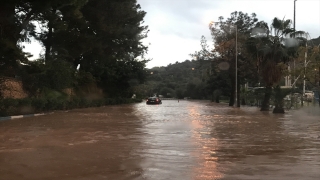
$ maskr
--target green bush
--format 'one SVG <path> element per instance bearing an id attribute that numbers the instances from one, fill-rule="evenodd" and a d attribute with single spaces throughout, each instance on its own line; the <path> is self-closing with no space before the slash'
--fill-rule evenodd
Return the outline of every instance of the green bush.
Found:
<path id="1" fill-rule="evenodd" d="M 93 107 L 100 107 L 104 105 L 105 105 L 105 100 L 103 99 L 96 99 L 98 100 L 93 100 L 91 104 Z"/>
<path id="2" fill-rule="evenodd" d="M 120 98 L 122 97 L 114 98 L 106 98 L 91 100 L 84 98 L 74 96 L 69 98 L 62 93 L 52 91 L 45 96 L 37 98 L 13 99 L 0 99 L 0 116 L 19 115 L 17 114 L 26 113 L 21 111 L 20 107 L 30 107 L 31 111 L 39 112 L 55 110 L 62 110 L 78 108 L 97 107 L 108 105 L 124 104 L 131 103 L 135 103 L 142 102 L 142 99 Z"/>
<path id="3" fill-rule="evenodd" d="M 73 97 L 69 100 L 71 101 L 68 101 L 68 109 L 80 108 L 81 106 L 81 98 L 77 97 Z"/>
<path id="4" fill-rule="evenodd" d="M 74 76 L 75 73 L 73 68 L 72 67 L 68 62 L 61 60 L 56 60 L 51 62 L 47 65 L 46 74 L 46 79 L 48 83 L 47 85 L 52 89 L 58 90 L 62 90 L 66 88 L 72 87 L 75 77 Z"/>
<path id="5" fill-rule="evenodd" d="M 5 99 L 4 98 L 2 102 L 4 107 L 6 108 L 13 107 L 11 106 L 15 107 L 19 105 L 19 101 L 15 99 L 9 98 Z"/>
<path id="6" fill-rule="evenodd" d="M 80 108 L 85 108 L 90 107 L 90 101 L 84 98 L 81 98 L 80 101 L 79 106 L 80 104 Z"/>
<path id="7" fill-rule="evenodd" d="M 18 110 L 19 101 L 15 99 L 9 98 L 7 99 L 2 99 L 0 103 L 1 103 L 0 113 L 3 117 L 4 116 L 14 115 Z"/>
<path id="8" fill-rule="evenodd" d="M 4 105 L 4 99 L 1 99 L 0 97 L 0 116 L 6 116 L 6 109 Z"/>
<path id="9" fill-rule="evenodd" d="M 25 98 L 23 99 L 18 99 L 18 106 L 31 106 L 32 104 L 32 99 L 30 98 Z"/>
<path id="10" fill-rule="evenodd" d="M 47 99 L 43 98 L 33 98 L 31 104 L 37 111 L 41 111 L 45 110 L 46 105 L 47 103 Z"/>
<path id="11" fill-rule="evenodd" d="M 111 105 L 115 104 L 115 100 L 111 98 L 106 98 L 105 103 L 105 105 Z"/>

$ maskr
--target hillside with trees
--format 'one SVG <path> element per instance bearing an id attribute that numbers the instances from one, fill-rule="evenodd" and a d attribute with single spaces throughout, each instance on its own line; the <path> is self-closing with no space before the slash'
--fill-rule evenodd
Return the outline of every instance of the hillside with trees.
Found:
<path id="1" fill-rule="evenodd" d="M 208 71 L 207 67 L 209 67 L 211 62 L 209 61 L 187 60 L 180 63 L 170 64 L 165 67 L 155 67 L 151 69 L 148 69 L 148 75 L 147 82 L 143 85 L 146 86 L 145 90 L 149 96 L 156 94 L 157 95 L 162 95 L 165 97 L 173 97 L 180 98 L 189 97 L 195 99 L 208 99 L 211 95 L 208 91 L 207 81 L 208 79 Z"/>

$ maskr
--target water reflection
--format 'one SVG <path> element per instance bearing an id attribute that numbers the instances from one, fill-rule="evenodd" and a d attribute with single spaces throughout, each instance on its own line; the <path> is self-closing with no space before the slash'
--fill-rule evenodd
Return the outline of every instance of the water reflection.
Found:
<path id="1" fill-rule="evenodd" d="M 193 142 L 197 145 L 194 150 L 194 157 L 197 158 L 198 164 L 193 169 L 195 179 L 217 179 L 223 177 L 223 174 L 219 168 L 218 158 L 211 155 L 215 153 L 210 147 L 219 147 L 219 142 L 217 138 L 210 136 L 212 128 L 210 121 L 213 114 L 209 113 L 205 113 L 203 110 L 203 106 L 198 105 L 198 106 L 187 107 L 192 124 L 194 129 L 192 130 L 193 134 Z"/>
<path id="2" fill-rule="evenodd" d="M 312 179 L 315 177 L 320 177 L 320 172 L 315 171 L 319 166 L 319 152 L 320 144 L 316 134 L 320 132 L 319 120 L 312 119 L 310 116 L 302 116 L 310 120 L 299 121 L 297 114 L 290 112 L 286 114 L 278 115 L 267 112 L 260 112 L 256 107 L 248 107 L 234 108 L 223 105 L 219 105 L 209 106 L 207 102 L 200 102 L 180 101 L 179 104 L 173 101 L 164 101 L 162 105 L 155 108 L 146 106 L 138 105 L 136 108 L 143 114 L 142 119 L 145 123 L 144 129 L 148 135 L 143 138 L 143 141 L 148 144 L 150 149 L 143 152 L 142 155 L 146 157 L 144 162 L 153 162 L 153 164 L 147 164 L 158 171 L 150 170 L 145 165 L 145 172 L 152 172 L 153 176 L 150 179 L 154 178 L 167 179 L 173 176 L 185 179 L 290 179 L 299 177 L 301 179 Z M 304 174 L 305 170 L 310 174 Z"/>
<path id="3" fill-rule="evenodd" d="M 143 172 L 141 165 L 141 157 L 136 151 L 144 145 L 140 144 L 142 135 L 139 129 L 141 129 L 141 124 L 134 115 L 133 106 L 111 106 L 113 107 L 92 108 L 75 110 L 67 112 L 56 112 L 52 115 L 26 118 L 12 121 L 0 122 L 0 129 L 1 133 L 0 138 L 0 179 L 8 179 L 12 180 L 25 179 L 100 179 L 141 179 Z"/>

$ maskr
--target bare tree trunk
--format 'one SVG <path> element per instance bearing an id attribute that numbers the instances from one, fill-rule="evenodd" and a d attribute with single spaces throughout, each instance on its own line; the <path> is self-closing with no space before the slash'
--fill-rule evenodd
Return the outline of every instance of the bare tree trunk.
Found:
<path id="1" fill-rule="evenodd" d="M 284 104 L 283 95 L 282 96 L 282 91 L 279 85 L 274 89 L 275 91 L 275 108 L 273 109 L 273 113 L 284 113 L 284 107 L 283 109 Z"/>
<path id="2" fill-rule="evenodd" d="M 261 105 L 261 111 L 269 111 L 270 100 L 272 91 L 272 87 L 269 85 L 267 85 L 265 91 L 265 93 L 263 101 Z"/>
<path id="3" fill-rule="evenodd" d="M 45 59 L 47 62 L 50 58 L 51 51 L 53 42 L 52 43 L 53 35 L 53 29 L 54 21 L 56 10 L 57 9 L 53 9 L 52 12 L 52 19 L 51 17 L 48 23 L 48 31 L 47 38 L 45 42 Z"/>
<path id="4" fill-rule="evenodd" d="M 231 91 L 230 95 L 229 106 L 233 106 L 235 102 L 235 80 L 232 76 L 228 76 L 231 77 Z"/>
<path id="5" fill-rule="evenodd" d="M 241 101 L 241 96 L 240 85 L 239 81 L 240 82 L 238 77 L 238 79 L 237 83 L 238 81 L 237 86 L 237 100 L 236 104 L 237 102 L 237 107 L 240 107 Z"/>

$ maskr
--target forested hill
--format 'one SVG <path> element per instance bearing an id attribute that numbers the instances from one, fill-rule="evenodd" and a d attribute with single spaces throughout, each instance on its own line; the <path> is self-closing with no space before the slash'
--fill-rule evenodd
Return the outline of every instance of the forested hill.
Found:
<path id="1" fill-rule="evenodd" d="M 311 43 L 316 46 L 319 46 L 320 44 L 320 36 L 317 38 L 316 38 L 309 40 L 313 42 Z"/>
<path id="2" fill-rule="evenodd" d="M 191 78 L 196 78 L 201 79 L 208 67 L 210 67 L 210 61 L 203 61 L 187 60 L 183 62 L 177 62 L 174 64 L 169 64 L 168 66 L 164 67 L 165 66 L 159 67 L 154 67 L 151 69 L 149 69 L 150 73 L 153 76 L 150 76 L 150 80 L 156 80 L 154 81 L 161 80 L 171 80 L 173 79 L 182 82 L 189 82 Z"/>
<path id="3" fill-rule="evenodd" d="M 177 62 L 174 64 L 169 64 L 168 66 L 156 67 L 148 69 L 147 88 L 149 92 L 148 95 L 163 95 L 166 97 L 175 97 L 179 98 L 188 97 L 199 99 L 209 98 L 209 94 L 207 92 L 208 86 L 207 88 L 206 82 L 208 78 L 208 74 L 210 70 L 211 61 L 200 60 L 200 61 L 191 60 L 187 60 L 183 62 Z"/>

